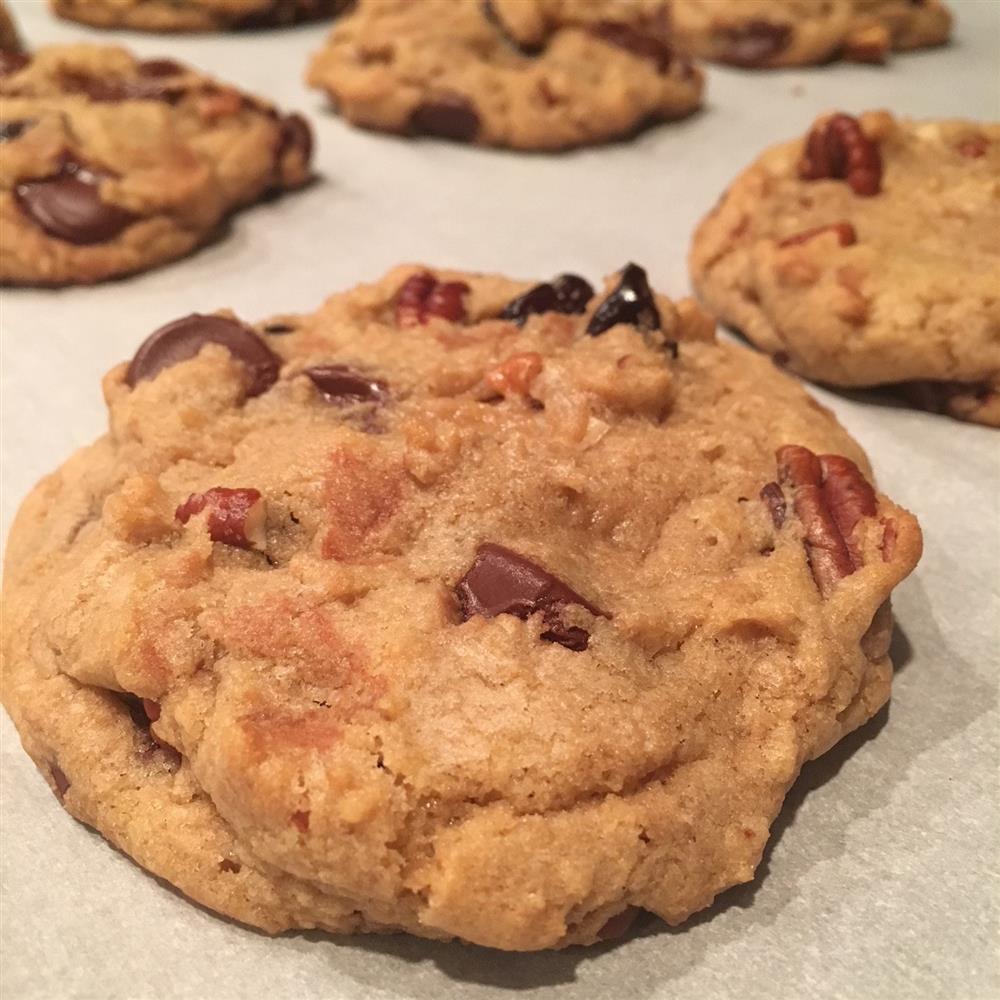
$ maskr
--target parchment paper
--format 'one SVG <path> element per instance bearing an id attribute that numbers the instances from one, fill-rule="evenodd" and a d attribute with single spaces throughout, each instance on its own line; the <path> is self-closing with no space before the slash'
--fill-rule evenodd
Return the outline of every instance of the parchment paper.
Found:
<path id="1" fill-rule="evenodd" d="M 1000 997 L 998 957 L 998 568 L 1000 564 L 1000 433 L 893 406 L 873 395 L 817 392 L 868 450 L 885 492 L 919 514 L 926 536 L 926 553 L 915 575 L 897 591 L 896 681 L 891 709 L 804 772 L 778 821 L 757 882 L 730 892 L 685 928 L 672 932 L 656 921 L 621 946 L 524 956 L 397 937 L 337 940 L 308 933 L 269 938 L 210 915 L 149 876 L 63 812 L 22 751 L 7 717 L 2 720 L 2 997 L 21 998 L 416 998 L 427 1000 L 537 996 L 578 1000 L 929 998 L 976 1000 Z M 42 0 L 13 0 L 14 11 L 29 42 L 121 41 L 146 56 L 171 54 L 308 114 L 316 124 L 319 180 L 311 188 L 240 214 L 221 239 L 195 256 L 148 274 L 89 289 L 3 292 L 2 301 L 3 535 L 21 498 L 37 479 L 105 429 L 99 378 L 157 326 L 185 313 L 229 306 L 248 319 L 316 306 L 323 297 L 407 260 L 541 278 L 569 269 L 597 279 L 631 259 L 646 265 L 657 287 L 676 296 L 688 293 L 685 257 L 692 228 L 738 170 L 768 144 L 800 133 L 820 110 L 883 107 L 918 116 L 1000 117 L 1000 5 L 990 0 L 949 0 L 958 17 L 956 41 L 945 49 L 895 57 L 886 68 L 837 64 L 818 69 L 752 74 L 711 68 L 706 110 L 686 122 L 658 127 L 629 143 L 557 156 L 522 155 L 364 133 L 341 123 L 301 81 L 305 60 L 327 30 L 323 26 L 238 36 L 169 37 L 92 31 L 51 18 Z"/>

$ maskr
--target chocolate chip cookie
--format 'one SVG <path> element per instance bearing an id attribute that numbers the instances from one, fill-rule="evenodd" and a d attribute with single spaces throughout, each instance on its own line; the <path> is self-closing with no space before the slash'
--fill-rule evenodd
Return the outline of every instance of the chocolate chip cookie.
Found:
<path id="1" fill-rule="evenodd" d="M 941 0 L 672 0 L 671 8 L 674 38 L 678 46 L 702 58 L 744 68 L 765 68 L 816 64 L 839 58 L 867 62 L 883 62 L 892 50 L 906 50 L 942 44 L 950 37 L 951 15 Z"/>
<path id="2" fill-rule="evenodd" d="M 693 304 L 653 295 L 641 268 L 631 264 L 599 290 L 568 274 L 538 283 L 407 266 L 328 301 L 316 312 L 250 325 L 228 312 L 169 321 L 104 379 L 110 432 L 35 487 L 13 525 L 5 568 L 4 699 L 30 754 L 67 810 L 195 900 L 265 931 L 317 927 L 339 933 L 396 930 L 525 951 L 595 941 L 621 931 L 641 908 L 678 924 L 728 886 L 753 878 L 773 820 L 800 767 L 874 714 L 890 694 L 890 592 L 914 567 L 922 547 L 917 521 L 874 488 L 865 455 L 829 413 L 762 355 L 714 340 L 713 323 Z"/>
<path id="3" fill-rule="evenodd" d="M 48 47 L 8 63 L 0 79 L 0 228 L 0 279 L 6 283 L 52 285 L 94 282 L 143 270 L 186 254 L 211 236 L 224 216 L 272 191 L 298 187 L 308 179 L 312 132 L 300 114 L 283 115 L 266 102 L 168 59 L 140 60 L 118 47 L 76 45 Z"/>
<path id="4" fill-rule="evenodd" d="M 347 0 L 49 0 L 53 12 L 61 17 L 101 28 L 124 28 L 161 32 L 191 32 L 279 26 L 327 17 L 346 4 Z"/>
<path id="5" fill-rule="evenodd" d="M 820 118 L 804 138 L 770 149 L 739 176 L 696 232 L 690 258 L 693 283 L 707 306 L 761 348 L 806 377 L 837 386 L 899 385 L 912 400 L 967 420 L 1000 427 L 1000 131 L 1000 125 L 960 121 L 907 121 L 876 111 L 857 118 L 841 113 Z"/>
<path id="6" fill-rule="evenodd" d="M 699 107 L 704 80 L 700 71 L 670 49 L 668 24 L 660 0 L 486 0 L 482 3 L 447 0 L 361 0 L 354 11 L 337 22 L 324 48 L 312 59 L 307 82 L 327 92 L 338 110 L 351 122 L 369 128 L 531 150 L 553 150 L 599 142 L 627 135 L 651 121 L 685 116 Z"/>

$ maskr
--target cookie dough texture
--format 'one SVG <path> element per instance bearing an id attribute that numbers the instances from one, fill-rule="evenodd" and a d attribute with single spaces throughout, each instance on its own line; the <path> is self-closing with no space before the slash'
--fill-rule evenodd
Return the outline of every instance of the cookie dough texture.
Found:
<path id="1" fill-rule="evenodd" d="M 0 280 L 9 283 L 51 285 L 93 282 L 142 270 L 182 256 L 209 239 L 225 216 L 271 192 L 301 186 L 310 174 L 311 132 L 301 115 L 282 115 L 272 105 L 170 60 L 140 60 L 119 47 L 78 45 L 45 47 L 0 79 L 0 114 L 3 156 L 0 160 Z"/>
<path id="2" fill-rule="evenodd" d="M 740 174 L 696 232 L 690 256 L 692 280 L 706 306 L 764 350 L 807 377 L 838 386 L 869 386 L 899 383 L 957 417 L 997 426 L 1000 420 L 1000 125 L 961 121 L 908 121 L 877 111 L 860 116 L 861 129 L 881 160 L 880 190 L 872 196 L 859 196 L 845 179 L 804 180 L 800 175 L 806 139 L 774 146 Z M 788 242 L 799 234 L 847 223 L 854 239 L 844 246 L 832 227 L 800 242 Z"/>
<path id="3" fill-rule="evenodd" d="M 853 534 L 862 567 L 820 596 L 794 515 L 778 530 L 758 493 L 775 475 L 775 449 L 789 442 L 849 457 L 870 475 L 863 453 L 832 416 L 761 355 L 714 341 L 711 325 L 692 303 L 658 299 L 659 332 L 616 323 L 598 337 L 584 334 L 601 293 L 583 315 L 531 314 L 521 327 L 497 316 L 528 283 L 441 271 L 438 280 L 465 283 L 462 319 L 403 316 L 400 291 L 418 269 L 403 266 L 376 283 L 334 296 L 312 315 L 282 317 L 256 328 L 281 360 L 280 377 L 267 389 L 218 343 L 150 378 L 120 364 L 105 377 L 110 432 L 36 486 L 12 528 L 5 569 L 4 701 L 31 756 L 71 813 L 200 903 L 268 931 L 316 927 L 339 933 L 397 930 L 518 950 L 594 942 L 612 919 L 643 907 L 676 924 L 755 872 L 773 820 L 801 765 L 873 715 L 890 694 L 888 594 L 917 562 L 921 539 L 915 519 L 883 496 Z M 483 544 L 501 545 L 544 567 L 589 603 L 562 609 L 586 648 L 548 640 L 542 614 L 463 617 L 455 590 Z M 174 518 L 189 496 L 218 487 L 259 490 L 266 508 L 265 533 L 252 549 L 212 541 L 204 517 Z M 304 369 L 348 365 L 380 387 L 368 402 L 330 401 Z"/>
<path id="4" fill-rule="evenodd" d="M 952 19 L 949 10 L 940 0 L 672 0 L 671 9 L 674 38 L 679 47 L 701 58 L 747 68 L 767 68 L 816 64 L 839 58 L 881 63 L 891 51 L 914 49 L 940 44 L 948 40 Z"/>
<path id="5" fill-rule="evenodd" d="M 323 49 L 312 58 L 307 82 L 327 92 L 336 108 L 351 122 L 369 128 L 412 134 L 430 134 L 458 140 L 530 150 L 553 150 L 599 142 L 628 135 L 649 122 L 686 116 L 701 104 L 703 74 L 672 50 L 663 4 L 649 0 L 487 0 L 483 3 L 448 0 L 360 0 L 355 9 L 337 21 Z"/>
<path id="6" fill-rule="evenodd" d="M 343 0 L 49 0 L 53 12 L 60 17 L 101 28 L 124 28 L 160 32 L 193 32 L 277 26 L 329 16 L 345 5 Z"/>

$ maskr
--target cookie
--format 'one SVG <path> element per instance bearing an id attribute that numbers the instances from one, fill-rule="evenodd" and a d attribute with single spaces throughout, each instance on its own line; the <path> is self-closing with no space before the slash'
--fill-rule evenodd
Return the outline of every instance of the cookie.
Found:
<path id="1" fill-rule="evenodd" d="M 690 256 L 692 281 L 707 307 L 789 368 L 817 381 L 844 387 L 896 384 L 919 401 L 963 419 L 999 426 L 1000 418 L 1000 125 L 961 121 L 901 121 L 882 111 L 855 117 L 840 113 L 819 119 L 805 138 L 769 149 L 736 180 L 696 231 Z"/>
<path id="2" fill-rule="evenodd" d="M 831 415 L 765 357 L 715 340 L 711 321 L 693 305 L 652 295 L 642 269 L 631 264 L 599 293 L 572 274 L 540 283 L 409 267 L 330 299 L 313 315 L 281 316 L 252 328 L 231 313 L 184 316 L 159 329 L 104 379 L 111 430 L 38 485 L 20 510 L 7 547 L 4 699 L 27 749 L 68 811 L 198 902 L 269 932 L 314 926 L 338 933 L 396 930 L 523 951 L 592 942 L 621 931 L 640 908 L 678 924 L 728 886 L 753 878 L 773 820 L 800 767 L 874 714 L 890 694 L 890 591 L 915 565 L 922 545 L 916 519 L 874 489 L 865 455 Z"/>
<path id="3" fill-rule="evenodd" d="M 865 62 L 883 62 L 892 50 L 907 50 L 941 44 L 948 39 L 952 21 L 948 8 L 938 0 L 672 0 L 671 10 L 674 39 L 679 47 L 703 59 L 745 68 L 767 68 L 816 64 L 839 58 Z"/>
<path id="4" fill-rule="evenodd" d="M 14 22 L 6 5 L 0 0 L 0 72 L 7 61 L 9 55 L 23 53 L 23 47 Z"/>
<path id="5" fill-rule="evenodd" d="M 336 108 L 351 122 L 368 128 L 530 150 L 556 150 L 623 137 L 652 121 L 687 116 L 699 106 L 704 82 L 701 72 L 671 50 L 659 0 L 488 0 L 484 3 L 447 0 L 360 0 L 355 10 L 338 20 L 324 48 L 312 59 L 307 82 L 327 92 Z"/>
<path id="6" fill-rule="evenodd" d="M 196 32 L 279 26 L 330 16 L 344 5 L 347 0 L 49 0 L 53 12 L 60 17 L 101 28 L 124 28 L 160 32 Z"/>
<path id="7" fill-rule="evenodd" d="M 0 140 L 4 144 L 0 171 L 0 280 L 8 283 L 50 285 L 89 283 L 144 270 L 188 253 L 211 237 L 223 216 L 274 191 L 298 187 L 308 179 L 312 140 L 309 125 L 299 114 L 282 115 L 270 104 L 167 59 L 139 60 L 122 48 L 86 45 L 44 47 L 31 57 L 20 57 L 0 79 Z"/>

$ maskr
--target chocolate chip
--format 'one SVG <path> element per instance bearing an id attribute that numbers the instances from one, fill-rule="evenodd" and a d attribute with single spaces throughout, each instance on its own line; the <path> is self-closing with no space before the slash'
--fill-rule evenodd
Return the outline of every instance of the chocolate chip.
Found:
<path id="1" fill-rule="evenodd" d="M 582 627 L 567 625 L 561 620 L 560 612 L 567 605 L 580 605 L 594 615 L 604 615 L 599 609 L 544 568 L 507 548 L 493 543 L 483 543 L 478 549 L 471 567 L 454 587 L 464 621 L 477 614 L 490 619 L 500 614 L 511 614 L 523 620 L 540 611 L 547 629 L 541 635 L 542 639 L 559 643 L 575 651 L 586 650 L 590 634 Z"/>
<path id="2" fill-rule="evenodd" d="M 587 29 L 594 36 L 612 45 L 628 51 L 637 56 L 651 61 L 656 65 L 658 72 L 664 73 L 669 69 L 673 56 L 671 49 L 659 39 L 653 36 L 639 31 L 626 24 L 613 21 L 603 20 L 595 23 Z"/>
<path id="3" fill-rule="evenodd" d="M 724 47 L 719 56 L 722 61 L 732 65 L 743 67 L 755 67 L 761 65 L 785 49 L 791 39 L 791 27 L 786 24 L 777 24 L 763 20 L 752 20 L 745 24 L 730 26 L 724 30 Z"/>
<path id="4" fill-rule="evenodd" d="M 282 157 L 285 153 L 295 150 L 299 151 L 303 160 L 308 163 L 313 149 L 313 137 L 311 127 L 305 118 L 296 112 L 282 117 L 280 124 L 280 135 L 278 157 Z"/>
<path id="5" fill-rule="evenodd" d="M 245 366 L 249 375 L 247 396 L 255 396 L 264 392 L 277 380 L 281 362 L 254 331 L 236 320 L 214 315 L 192 314 L 159 328 L 144 341 L 130 362 L 126 375 L 126 382 L 133 387 L 142 380 L 154 378 L 165 369 L 196 356 L 207 343 L 216 343 L 228 349 L 235 359 Z"/>
<path id="6" fill-rule="evenodd" d="M 480 122 L 478 113 L 470 100 L 462 95 L 449 93 L 420 103 L 411 114 L 409 122 L 411 129 L 418 133 L 460 141 L 473 141 L 478 134 Z"/>
<path id="7" fill-rule="evenodd" d="M 264 325 L 264 332 L 270 335 L 286 335 L 294 332 L 295 328 L 292 324 L 277 322 Z"/>
<path id="8" fill-rule="evenodd" d="M 49 235 L 79 245 L 97 244 L 111 240 L 138 218 L 135 214 L 119 206 L 107 203 L 100 198 L 99 186 L 104 177 L 73 161 L 67 161 L 58 175 L 40 180 L 20 182 L 15 189 L 15 196 L 22 210 L 34 220 Z"/>
<path id="9" fill-rule="evenodd" d="M 138 73 L 142 76 L 158 78 L 162 77 L 180 75 L 187 71 L 184 67 L 172 60 L 163 58 L 140 61 L 137 66 Z"/>
<path id="10" fill-rule="evenodd" d="M 325 365 L 308 368 L 303 372 L 311 379 L 318 389 L 329 402 L 369 402 L 382 403 L 387 399 L 388 395 L 385 383 L 365 375 L 345 365 Z"/>
<path id="11" fill-rule="evenodd" d="M 35 124 L 34 120 L 26 119 L 18 120 L 0 121 L 0 143 L 6 142 L 16 139 L 28 129 Z"/>
<path id="12" fill-rule="evenodd" d="M 644 269 L 630 262 L 623 270 L 618 285 L 598 307 L 588 324 L 587 333 L 596 336 L 619 324 L 630 324 L 644 331 L 658 330 L 662 322 Z"/>
<path id="13" fill-rule="evenodd" d="M 522 326 L 529 315 L 550 312 L 569 314 L 582 313 L 593 294 L 593 289 L 584 279 L 572 274 L 559 275 L 552 283 L 542 283 L 532 288 L 510 302 L 500 314 L 500 318 L 512 321 Z"/>
<path id="14" fill-rule="evenodd" d="M 27 55 L 22 53 L 10 50 L 0 50 L 0 76 L 10 75 L 22 69 L 31 62 L 31 58 Z"/>
<path id="15" fill-rule="evenodd" d="M 55 764 L 50 764 L 50 772 L 55 788 L 57 798 L 62 802 L 66 793 L 71 786 L 69 779 L 59 766 Z"/>

